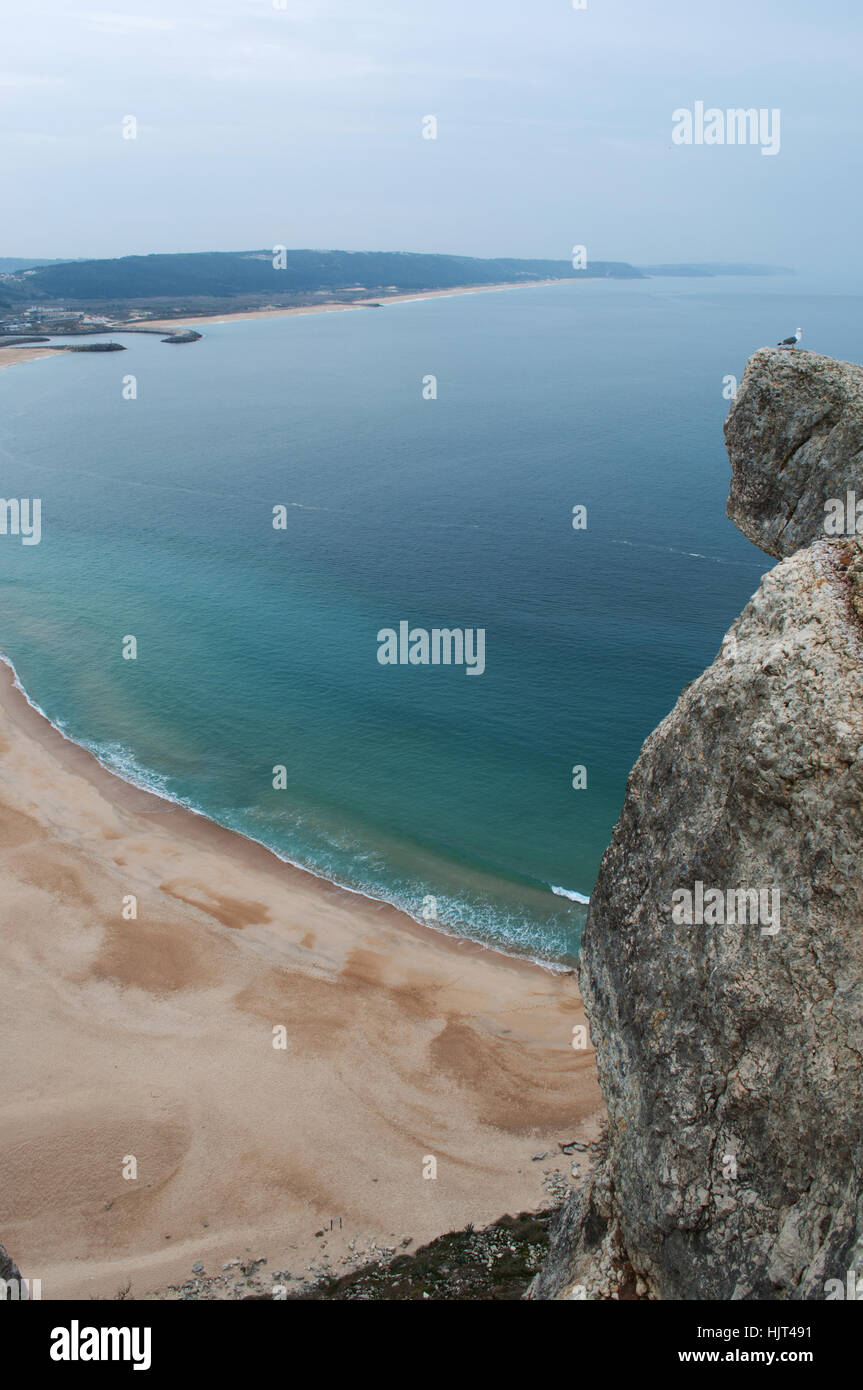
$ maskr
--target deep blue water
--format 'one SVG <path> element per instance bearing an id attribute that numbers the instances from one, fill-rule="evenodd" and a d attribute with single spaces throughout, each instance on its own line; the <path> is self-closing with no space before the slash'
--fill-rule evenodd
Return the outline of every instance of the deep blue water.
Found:
<path id="1" fill-rule="evenodd" d="M 431 895 L 440 922 L 455 931 L 540 957 L 567 958 L 576 950 L 585 908 L 550 888 L 589 895 L 640 744 L 706 664 L 770 563 L 725 520 L 724 376 L 741 375 L 749 352 L 804 325 L 804 345 L 858 361 L 861 299 L 810 291 L 793 276 L 775 280 L 596 282 L 476 294 L 346 312 L 206 325 L 201 342 L 180 348 L 129 335 L 125 354 L 69 354 L 0 372 L 0 493 L 43 499 L 42 543 L 0 537 L 0 643 L 30 695 L 55 723 L 117 770 L 201 810 L 325 876 L 420 914 Z M 472 678 L 457 666 L 380 666 L 376 633 L 404 619 L 414 627 L 485 628 L 486 672 Z M 571 528 L 573 505 L 588 506 L 587 531 Z M 587 789 L 572 790 L 572 765 L 587 766 Z M 122 639 L 137 637 L 138 660 L 122 660 Z M 422 378 L 437 376 L 438 399 L 423 400 Z M 123 400 L 122 378 L 136 375 L 138 399 Z M 287 530 L 273 529 L 272 508 L 287 505 Z M 287 768 L 287 789 L 273 789 L 274 766 Z"/>

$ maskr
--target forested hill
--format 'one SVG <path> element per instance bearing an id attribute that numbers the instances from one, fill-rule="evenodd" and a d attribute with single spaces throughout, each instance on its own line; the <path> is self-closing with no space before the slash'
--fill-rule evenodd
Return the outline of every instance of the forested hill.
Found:
<path id="1" fill-rule="evenodd" d="M 287 250 L 283 268 L 274 268 L 273 250 L 254 251 L 159 254 L 47 265 L 0 279 L 0 302 L 108 301 L 197 296 L 222 298 L 235 296 L 301 294 L 355 289 L 412 291 L 504 282 L 528 282 L 540 279 L 602 277 L 641 278 L 642 272 L 623 262 L 589 262 L 585 270 L 577 270 L 566 260 L 482 259 L 458 256 L 408 253 Z"/>
<path id="2" fill-rule="evenodd" d="M 64 260 L 55 258 L 31 258 L 33 259 L 0 257 L 0 274 L 14 273 L 34 267 L 70 263 L 68 259 Z"/>

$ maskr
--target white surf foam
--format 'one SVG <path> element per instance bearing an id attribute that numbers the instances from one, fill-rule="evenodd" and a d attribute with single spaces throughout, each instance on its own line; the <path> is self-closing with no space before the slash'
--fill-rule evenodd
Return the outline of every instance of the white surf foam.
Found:
<path id="1" fill-rule="evenodd" d="M 549 885 L 554 894 L 582 904 L 588 904 L 590 900 L 589 896 L 585 896 L 574 890 L 569 890 L 559 886 Z"/>

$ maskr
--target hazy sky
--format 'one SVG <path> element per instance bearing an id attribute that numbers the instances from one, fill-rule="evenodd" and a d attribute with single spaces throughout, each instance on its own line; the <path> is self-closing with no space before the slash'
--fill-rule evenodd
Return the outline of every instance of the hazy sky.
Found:
<path id="1" fill-rule="evenodd" d="M 284 10 L 267 0 L 105 0 L 0 0 L 0 174 L 3 191 L 0 256 L 77 256 L 273 246 L 459 252 L 468 254 L 567 257 L 574 242 L 587 245 L 590 257 L 633 260 L 743 260 L 849 269 L 860 260 L 863 2 L 856 0 L 590 0 L 582 11 L 569 0 L 288 0 Z M 774 158 L 750 146 L 672 144 L 672 111 L 698 102 L 717 107 L 780 108 L 781 150 Z M 437 116 L 438 140 L 422 139 L 422 117 Z M 138 122 L 137 140 L 122 139 L 122 121 L 131 114 Z"/>

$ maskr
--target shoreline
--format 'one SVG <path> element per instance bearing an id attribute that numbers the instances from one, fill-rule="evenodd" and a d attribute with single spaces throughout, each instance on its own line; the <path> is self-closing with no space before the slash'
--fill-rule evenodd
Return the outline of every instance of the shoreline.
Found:
<path id="1" fill-rule="evenodd" d="M 554 284 L 579 283 L 573 279 L 548 279 L 526 282 L 504 282 L 486 285 L 462 286 L 431 290 L 400 293 L 377 300 L 369 298 L 348 303 L 342 302 L 267 308 L 203 315 L 180 316 L 174 319 L 160 320 L 140 320 L 140 327 L 166 328 L 181 323 L 223 323 L 287 315 L 304 315 L 364 308 L 377 303 L 386 308 L 388 304 L 495 291 L 523 289 Z M 585 279 L 602 277 L 581 277 Z"/>
<path id="2" fill-rule="evenodd" d="M 172 808 L 199 819 L 241 842 L 256 846 L 280 866 L 305 876 L 326 887 L 358 898 L 377 907 L 389 909 L 423 933 L 429 932 L 455 942 L 476 947 L 483 951 L 545 970 L 553 974 L 574 975 L 574 965 L 566 961 L 537 957 L 487 941 L 451 930 L 443 923 L 431 923 L 418 918 L 389 900 L 340 882 L 280 854 L 262 841 L 237 829 L 224 825 L 206 812 L 127 776 L 108 765 L 90 748 L 67 735 L 29 694 L 21 681 L 13 661 L 0 649 L 0 705 L 2 701 L 3 667 L 11 678 L 12 685 L 33 712 L 70 747 L 78 750 L 107 776 L 168 808 Z M 550 892 L 587 906 L 590 898 L 561 888 L 550 888 Z"/>
<path id="3" fill-rule="evenodd" d="M 562 1140 L 594 1141 L 603 1111 L 591 1051 L 572 1051 L 572 1028 L 585 1020 L 575 979 L 423 926 L 394 907 L 365 898 L 282 862 L 263 846 L 118 777 L 58 730 L 29 702 L 8 666 L 0 674 L 0 818 L 4 881 L 0 1005 L 15 1022 L 0 1103 L 0 1160 L 7 1175 L 0 1201 L 0 1234 L 27 1277 L 43 1279 L 43 1298 L 113 1296 L 128 1281 L 135 1297 L 188 1278 L 193 1262 L 204 1260 L 208 1274 L 233 1258 L 265 1257 L 267 1271 L 307 1275 L 321 1260 L 320 1228 L 340 1217 L 326 1238 L 331 1268 L 340 1271 L 410 1237 L 415 1246 L 443 1232 L 550 1204 L 548 1182 L 572 1161 L 559 1153 Z M 438 1181 L 422 1181 L 422 1162 L 430 1154 L 439 1159 Z M 121 1177 L 124 1154 L 140 1163 L 136 1182 Z M 130 892 L 138 900 L 136 920 L 123 920 L 122 906 Z M 275 1026 L 288 1030 L 285 1050 L 273 1046 Z"/>
<path id="4" fill-rule="evenodd" d="M 53 347 L 27 345 L 20 347 L 12 345 L 0 349 L 0 370 L 16 365 L 25 363 L 42 358 L 55 355 L 64 350 Z"/>
<path id="5" fill-rule="evenodd" d="M 0 708 L 8 717 L 10 709 L 17 725 L 49 750 L 54 739 L 62 740 L 62 755 L 68 766 L 121 807 L 173 827 L 176 819 L 183 822 L 180 832 L 202 844 L 207 842 L 275 875 L 283 871 L 314 891 L 341 895 L 348 901 L 355 898 L 392 917 L 401 929 L 414 932 L 423 939 L 442 940 L 477 955 L 491 955 L 529 969 L 544 970 L 553 975 L 574 976 L 574 969 L 561 963 L 557 966 L 509 953 L 467 937 L 459 936 L 418 921 L 393 904 L 340 884 L 278 855 L 263 843 L 223 825 L 195 809 L 131 781 L 104 764 L 91 750 L 64 734 L 29 696 L 8 656 L 0 650 Z M 14 712 L 18 698 L 25 704 L 27 713 Z M 59 744 L 50 751 L 60 757 Z"/>

